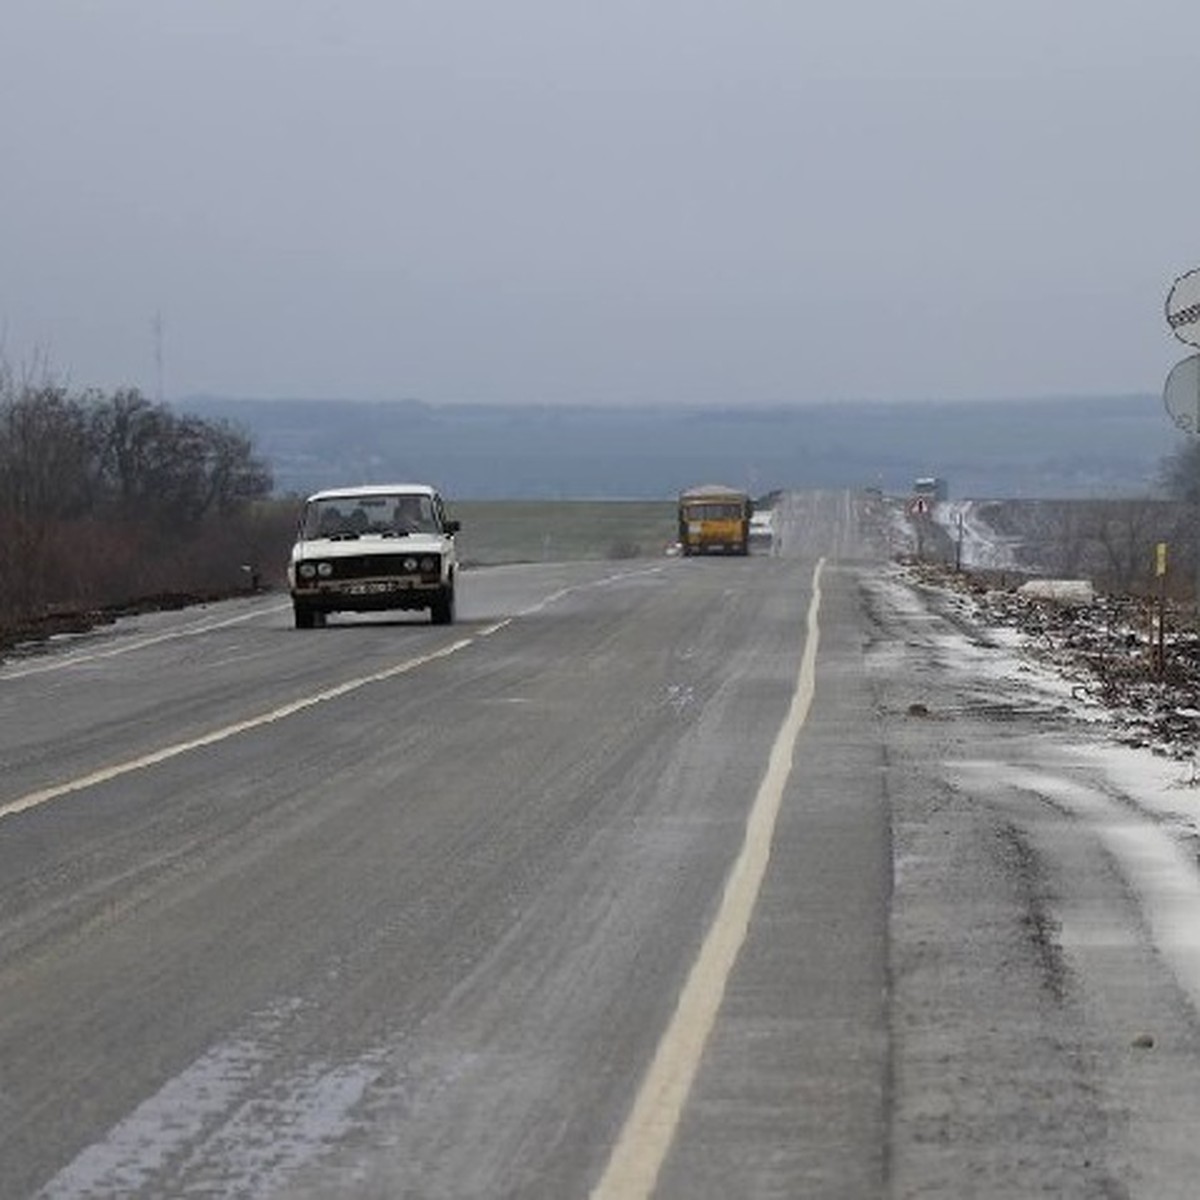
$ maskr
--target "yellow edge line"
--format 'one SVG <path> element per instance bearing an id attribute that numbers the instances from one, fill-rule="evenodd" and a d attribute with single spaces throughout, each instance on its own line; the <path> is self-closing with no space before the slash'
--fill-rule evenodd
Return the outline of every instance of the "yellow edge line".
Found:
<path id="1" fill-rule="evenodd" d="M 652 1194 L 661 1168 L 672 1143 L 735 962 L 745 938 L 769 860 L 772 838 L 792 765 L 796 740 L 809 712 L 815 689 L 815 671 L 819 634 L 820 581 L 825 559 L 820 559 L 814 571 L 805 644 L 793 700 L 771 750 L 766 771 L 748 817 L 743 846 L 727 880 L 722 902 L 679 997 L 674 1015 L 663 1036 L 601 1178 L 591 1194 L 592 1200 L 644 1200 Z"/>

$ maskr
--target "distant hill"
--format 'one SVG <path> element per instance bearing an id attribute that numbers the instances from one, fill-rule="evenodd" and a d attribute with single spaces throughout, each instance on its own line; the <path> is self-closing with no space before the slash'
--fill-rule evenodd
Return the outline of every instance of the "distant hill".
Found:
<path id="1" fill-rule="evenodd" d="M 1144 395 L 1033 400 L 905 403 L 846 402 L 770 408 L 592 407 L 432 405 L 416 400 L 393 401 L 254 399 L 202 396 L 183 397 L 175 407 L 204 417 L 229 419 L 248 431 L 272 466 L 280 493 L 304 493 L 322 486 L 393 479 L 430 480 L 455 498 L 665 498 L 698 481 L 720 480 L 761 493 L 777 488 L 878 487 L 890 494 L 905 494 L 916 476 L 939 475 L 948 479 L 952 497 L 1084 498 L 1144 495 L 1155 487 L 1162 462 L 1182 441 L 1156 397 Z"/>

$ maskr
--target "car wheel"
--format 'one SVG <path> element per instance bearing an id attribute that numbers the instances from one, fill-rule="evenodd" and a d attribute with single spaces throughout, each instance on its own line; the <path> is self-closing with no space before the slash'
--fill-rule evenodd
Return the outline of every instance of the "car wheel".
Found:
<path id="1" fill-rule="evenodd" d="M 437 596 L 430 606 L 431 622 L 438 625 L 448 625 L 453 623 L 455 619 L 455 589 L 452 581 Z"/>
<path id="2" fill-rule="evenodd" d="M 294 610 L 295 628 L 300 629 L 313 629 L 316 625 L 317 613 L 313 608 L 299 601 L 294 601 Z"/>

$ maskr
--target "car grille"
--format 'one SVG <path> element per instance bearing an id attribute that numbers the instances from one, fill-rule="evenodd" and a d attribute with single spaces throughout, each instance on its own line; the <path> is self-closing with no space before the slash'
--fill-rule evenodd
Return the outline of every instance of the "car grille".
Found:
<path id="1" fill-rule="evenodd" d="M 424 578 L 437 579 L 440 574 L 440 557 L 435 554 L 367 554 L 355 556 L 333 558 L 319 561 L 327 561 L 333 570 L 331 575 L 323 576 L 322 581 L 339 580 L 353 580 L 403 575 L 410 576 L 419 574 Z M 432 559 L 433 565 L 430 570 L 422 572 L 417 568 L 406 566 L 406 562 L 411 560 L 419 563 L 423 559 Z"/>

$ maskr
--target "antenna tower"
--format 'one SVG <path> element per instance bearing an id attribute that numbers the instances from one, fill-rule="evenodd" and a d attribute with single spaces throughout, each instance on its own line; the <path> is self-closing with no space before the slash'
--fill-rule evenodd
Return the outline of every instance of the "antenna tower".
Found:
<path id="1" fill-rule="evenodd" d="M 155 369 L 155 396 L 156 404 L 162 405 L 164 397 L 164 354 L 163 349 L 164 325 L 161 310 L 155 312 L 152 324 L 154 347 Z"/>

